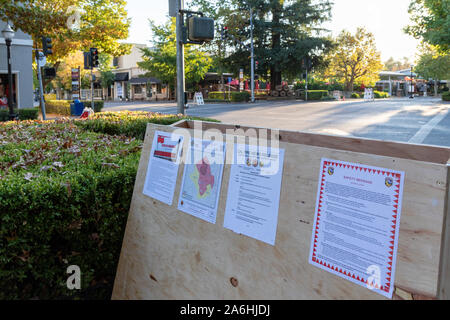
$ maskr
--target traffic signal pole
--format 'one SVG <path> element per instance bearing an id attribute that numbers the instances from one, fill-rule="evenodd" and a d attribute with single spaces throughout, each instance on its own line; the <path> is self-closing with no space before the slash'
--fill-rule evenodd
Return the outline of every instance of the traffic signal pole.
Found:
<path id="1" fill-rule="evenodd" d="M 185 79 L 184 56 L 183 29 L 183 13 L 180 11 L 184 9 L 184 0 L 177 0 L 176 30 L 177 46 L 177 106 L 177 110 L 178 114 L 185 114 L 185 95 L 184 97 L 185 89 Z"/>
<path id="2" fill-rule="evenodd" d="M 253 31 L 253 11 L 251 7 L 250 9 L 250 22 L 251 28 L 250 26 L 251 40 L 251 102 L 254 103 L 255 101 L 255 71 L 254 54 L 254 50 Z"/>

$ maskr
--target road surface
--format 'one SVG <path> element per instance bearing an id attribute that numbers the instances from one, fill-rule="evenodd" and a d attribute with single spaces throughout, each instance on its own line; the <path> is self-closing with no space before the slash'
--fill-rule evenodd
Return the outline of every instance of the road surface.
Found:
<path id="1" fill-rule="evenodd" d="M 282 129 L 302 131 L 394 141 L 445 146 L 450 147 L 450 104 L 443 102 L 439 99 L 421 97 L 413 99 L 405 98 L 396 98 L 377 100 L 373 102 L 366 102 L 362 100 L 355 100 L 324 102 L 285 101 L 279 102 L 258 102 L 254 104 L 207 104 L 203 106 L 192 105 L 187 111 L 188 115 L 214 118 L 226 123 Z M 123 110 L 138 111 L 149 111 L 170 114 L 176 113 L 176 103 L 106 103 L 103 111 L 119 111 Z"/>

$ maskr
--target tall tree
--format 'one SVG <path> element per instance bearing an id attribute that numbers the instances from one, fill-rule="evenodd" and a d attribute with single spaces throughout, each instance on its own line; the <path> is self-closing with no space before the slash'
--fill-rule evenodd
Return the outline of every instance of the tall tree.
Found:
<path id="1" fill-rule="evenodd" d="M 130 22 L 125 9 L 126 1 L 122 0 L 0 0 L 0 18 L 11 22 L 16 29 L 20 29 L 32 36 L 36 48 L 40 46 L 42 35 L 53 39 L 53 54 L 46 59 L 57 69 L 67 56 L 81 50 L 85 51 L 92 47 L 96 47 L 102 52 L 117 56 L 128 53 L 130 49 L 129 45 L 122 44 L 117 40 L 127 39 Z"/>
<path id="2" fill-rule="evenodd" d="M 426 79 L 433 79 L 435 84 L 434 88 L 436 97 L 438 93 L 438 80 L 450 79 L 450 54 L 442 53 L 435 47 L 428 45 L 423 45 L 421 51 L 422 51 L 419 59 L 415 68 L 415 72 L 422 77 Z"/>
<path id="3" fill-rule="evenodd" d="M 391 71 L 397 71 L 406 69 L 410 68 L 411 64 L 411 63 L 408 57 L 404 57 L 403 60 L 403 61 L 396 60 L 392 57 L 390 57 L 385 63 L 384 61 L 385 68 L 386 70 Z"/>
<path id="4" fill-rule="evenodd" d="M 250 7 L 254 13 L 254 32 L 255 54 L 258 65 L 258 73 L 266 78 L 270 77 L 272 84 L 277 85 L 281 83 L 283 77 L 292 78 L 302 73 L 302 61 L 304 57 L 311 56 L 314 65 L 318 65 L 323 62 L 321 56 L 331 48 L 332 40 L 319 36 L 324 30 L 319 26 L 330 18 L 331 4 L 329 0 L 232 0 L 231 2 L 234 7 L 234 12 L 228 16 L 226 23 L 230 28 L 230 34 L 240 41 L 234 44 L 231 39 L 230 44 L 234 46 L 234 51 L 227 59 L 229 65 L 244 67 L 245 71 L 248 75 L 250 67 L 249 52 L 248 47 L 242 46 L 242 42 L 248 44 L 250 36 L 249 17 Z"/>
<path id="5" fill-rule="evenodd" d="M 143 53 L 143 61 L 138 63 L 138 66 L 144 70 L 147 70 L 149 75 L 159 78 L 163 82 L 169 84 L 170 87 L 176 87 L 177 68 L 176 67 L 176 26 L 175 19 L 171 18 L 166 24 L 159 26 L 150 20 L 150 26 L 153 32 L 154 38 L 153 43 L 154 47 L 141 49 Z M 185 67 L 186 81 L 192 83 L 202 80 L 212 65 L 212 61 L 211 57 L 197 46 L 189 45 L 185 45 Z"/>
<path id="6" fill-rule="evenodd" d="M 329 66 L 327 72 L 328 76 L 338 79 L 344 83 L 347 91 L 353 91 L 353 85 L 356 83 L 361 83 L 367 86 L 374 85 L 379 78 L 379 73 L 383 66 L 379 53 L 376 48 L 374 36 L 363 28 L 358 28 L 354 35 L 345 30 L 340 33 L 336 40 L 338 45 L 336 49 L 329 57 Z"/>
<path id="7" fill-rule="evenodd" d="M 405 28 L 405 31 L 409 34 L 430 44 L 436 46 L 437 49 L 442 52 L 450 52 L 450 0 L 412 0 L 409 9 L 409 11 L 413 24 Z"/>

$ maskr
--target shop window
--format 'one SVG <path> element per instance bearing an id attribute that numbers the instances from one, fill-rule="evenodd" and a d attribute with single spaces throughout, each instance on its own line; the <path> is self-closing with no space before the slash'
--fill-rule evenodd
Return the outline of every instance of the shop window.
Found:
<path id="1" fill-rule="evenodd" d="M 161 84 L 157 84 L 157 94 L 161 94 L 162 92 L 162 88 Z"/>
<path id="2" fill-rule="evenodd" d="M 142 86 L 140 85 L 136 85 L 138 86 L 134 86 L 134 93 L 137 94 L 142 94 Z"/>

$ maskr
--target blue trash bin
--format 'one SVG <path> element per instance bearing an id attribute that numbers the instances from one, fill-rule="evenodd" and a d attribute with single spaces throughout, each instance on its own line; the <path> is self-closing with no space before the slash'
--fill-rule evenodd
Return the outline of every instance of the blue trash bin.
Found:
<path id="1" fill-rule="evenodd" d="M 72 105 L 71 107 L 71 111 L 72 115 L 77 116 L 81 116 L 83 112 L 84 108 L 84 104 L 80 101 L 77 99 L 78 100 L 74 100 L 73 107 L 73 114 L 72 111 Z"/>

